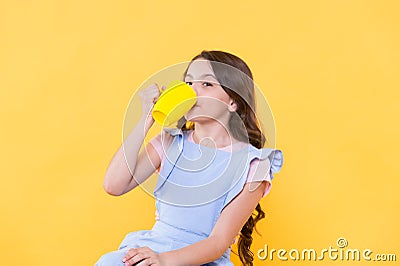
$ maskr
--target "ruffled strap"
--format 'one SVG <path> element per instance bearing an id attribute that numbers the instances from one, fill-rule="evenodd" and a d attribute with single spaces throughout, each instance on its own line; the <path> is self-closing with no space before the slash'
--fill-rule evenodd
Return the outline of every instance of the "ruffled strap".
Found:
<path id="1" fill-rule="evenodd" d="M 261 161 L 268 158 L 270 162 L 269 172 L 271 180 L 273 179 L 273 173 L 278 173 L 283 165 L 283 158 L 282 151 L 280 150 L 269 148 L 258 149 L 252 146 L 253 147 L 249 150 L 250 154 L 248 157 L 248 161 L 246 165 L 246 168 L 239 180 L 233 185 L 227 194 L 224 203 L 224 207 L 243 190 L 244 186 L 246 182 L 248 173 L 250 168 L 251 161 L 257 158 Z"/>
<path id="2" fill-rule="evenodd" d="M 268 149 L 272 151 L 270 153 L 268 156 L 269 159 L 271 164 L 270 171 L 270 175 L 272 181 L 273 178 L 273 173 L 279 173 L 281 168 L 283 164 L 283 155 L 281 150 L 277 149 Z"/>
<path id="3" fill-rule="evenodd" d="M 182 154 L 183 150 L 184 140 L 183 142 L 184 135 L 183 131 L 179 129 L 175 128 L 167 128 L 163 130 L 165 131 L 173 137 L 173 140 L 167 152 L 168 156 L 166 156 L 165 160 L 167 160 L 171 161 L 171 164 L 164 163 L 164 167 L 160 173 L 158 177 L 156 186 L 155 187 L 153 192 L 156 197 L 158 191 L 163 185 L 166 181 L 171 173 L 174 167 L 176 162 Z"/>

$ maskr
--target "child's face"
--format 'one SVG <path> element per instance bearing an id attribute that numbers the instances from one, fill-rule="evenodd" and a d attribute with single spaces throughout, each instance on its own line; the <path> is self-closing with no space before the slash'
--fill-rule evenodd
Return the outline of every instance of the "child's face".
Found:
<path id="1" fill-rule="evenodd" d="M 191 86 L 196 92 L 198 99 L 196 104 L 185 116 L 186 119 L 194 122 L 198 122 L 212 119 L 227 123 L 229 116 L 229 111 L 233 111 L 229 108 L 232 104 L 232 101 L 228 94 L 222 88 L 216 78 L 209 61 L 204 59 L 197 59 L 190 64 L 184 81 Z"/>

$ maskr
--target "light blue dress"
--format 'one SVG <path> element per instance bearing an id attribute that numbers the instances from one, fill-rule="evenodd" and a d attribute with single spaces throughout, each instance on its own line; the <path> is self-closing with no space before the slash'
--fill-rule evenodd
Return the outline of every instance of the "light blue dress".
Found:
<path id="1" fill-rule="evenodd" d="M 174 137 L 168 150 L 154 190 L 154 194 L 156 201 L 157 219 L 151 230 L 142 230 L 128 233 L 117 250 L 103 255 L 95 265 L 100 266 L 111 266 L 124 265 L 121 260 L 129 249 L 147 246 L 157 253 L 178 249 L 202 240 L 208 237 L 223 209 L 244 188 L 251 161 L 256 158 L 262 160 L 269 159 L 271 163 L 270 172 L 271 180 L 274 173 L 279 172 L 283 162 L 282 150 L 268 148 L 258 149 L 251 145 L 234 152 L 229 152 L 211 148 L 191 142 L 187 140 L 188 134 L 178 130 L 169 133 Z M 223 255 L 217 260 L 203 265 L 234 265 L 230 260 L 231 249 L 229 247 Z"/>

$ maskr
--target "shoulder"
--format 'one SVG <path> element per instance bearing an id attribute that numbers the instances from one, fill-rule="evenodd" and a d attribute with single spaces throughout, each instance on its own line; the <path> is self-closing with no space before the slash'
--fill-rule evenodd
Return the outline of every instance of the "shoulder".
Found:
<path id="1" fill-rule="evenodd" d="M 251 159 L 251 164 L 258 167 L 261 167 L 261 170 L 266 170 L 266 169 L 270 170 L 271 173 L 278 173 L 282 167 L 283 163 L 283 155 L 282 150 L 270 148 L 263 148 L 259 149 L 254 147 L 253 146 L 250 152 L 252 154 Z M 273 178 L 272 174 L 271 176 L 271 180 Z"/>
<path id="2" fill-rule="evenodd" d="M 252 153 L 256 154 L 250 164 L 250 168 L 248 174 L 246 182 L 251 188 L 258 187 L 262 183 L 267 184 L 264 190 L 263 197 L 265 197 L 269 193 L 272 186 L 272 180 L 274 176 L 273 174 L 279 172 L 282 166 L 283 162 L 283 158 L 282 151 L 280 150 L 268 148 L 258 149 L 254 148 Z"/>
<path id="3" fill-rule="evenodd" d="M 168 149 L 170 146 L 173 140 L 176 135 L 171 132 L 167 130 L 164 130 L 158 134 L 152 138 L 151 138 L 149 142 L 157 152 L 162 161 L 164 157 L 165 159 L 165 154 Z"/>

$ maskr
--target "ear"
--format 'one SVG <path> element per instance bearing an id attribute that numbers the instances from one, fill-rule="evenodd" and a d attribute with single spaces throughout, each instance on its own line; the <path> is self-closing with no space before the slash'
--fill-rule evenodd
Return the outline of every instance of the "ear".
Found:
<path id="1" fill-rule="evenodd" d="M 236 102 L 232 99 L 230 99 L 228 107 L 228 110 L 231 112 L 236 112 L 237 108 L 237 106 Z"/>

